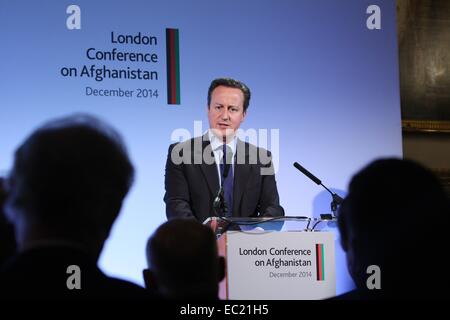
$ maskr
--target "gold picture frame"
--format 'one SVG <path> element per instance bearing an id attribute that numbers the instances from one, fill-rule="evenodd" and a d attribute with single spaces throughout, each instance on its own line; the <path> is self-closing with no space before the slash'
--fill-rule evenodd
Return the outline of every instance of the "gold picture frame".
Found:
<path id="1" fill-rule="evenodd" d="M 402 131 L 407 133 L 409 132 L 432 133 L 450 133 L 450 121 L 418 120 L 402 120 Z"/>
<path id="2" fill-rule="evenodd" d="M 401 110 L 402 114 L 402 132 L 450 133 L 450 15 L 450 0 L 397 0 L 397 13 L 400 81 Z"/>

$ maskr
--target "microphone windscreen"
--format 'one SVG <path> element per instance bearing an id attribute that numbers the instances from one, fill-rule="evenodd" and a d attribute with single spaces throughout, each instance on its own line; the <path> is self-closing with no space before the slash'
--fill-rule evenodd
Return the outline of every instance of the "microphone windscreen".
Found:
<path id="1" fill-rule="evenodd" d="M 308 177 L 317 184 L 319 185 L 321 184 L 321 180 L 320 180 L 307 170 L 298 163 L 296 162 L 293 163 L 294 167 L 298 169 L 300 171 L 305 175 Z"/>

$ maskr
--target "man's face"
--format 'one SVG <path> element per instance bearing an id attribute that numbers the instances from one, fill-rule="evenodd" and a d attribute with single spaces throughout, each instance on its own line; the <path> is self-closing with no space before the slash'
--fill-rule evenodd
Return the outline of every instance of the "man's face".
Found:
<path id="1" fill-rule="evenodd" d="M 220 137 L 220 138 L 233 136 L 235 132 L 240 126 L 246 115 L 243 108 L 244 100 L 244 95 L 240 89 L 223 86 L 219 86 L 212 91 L 210 104 L 208 107 L 208 118 L 210 126 L 216 136 Z"/>

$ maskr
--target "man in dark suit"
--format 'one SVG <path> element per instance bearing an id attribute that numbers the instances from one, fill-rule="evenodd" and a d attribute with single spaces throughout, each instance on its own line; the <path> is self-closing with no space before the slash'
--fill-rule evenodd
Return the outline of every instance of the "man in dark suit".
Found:
<path id="1" fill-rule="evenodd" d="M 100 298 L 144 298 L 148 296 L 144 289 L 132 283 L 106 276 L 97 266 L 97 261 L 114 222 L 120 211 L 122 203 L 133 181 L 134 170 L 121 139 L 117 132 L 106 124 L 90 116 L 79 115 L 52 121 L 32 133 L 16 151 L 12 173 L 8 179 L 5 210 L 7 216 L 14 226 L 19 253 L 5 263 L 0 270 L 0 298 L 69 299 Z"/>
<path id="2" fill-rule="evenodd" d="M 167 219 L 193 217 L 202 222 L 213 215 L 234 217 L 281 216 L 285 213 L 280 205 L 273 166 L 270 152 L 252 145 L 237 138 L 236 132 L 245 118 L 250 99 L 250 91 L 246 85 L 234 79 L 222 78 L 212 81 L 208 93 L 208 102 L 207 109 L 210 128 L 206 134 L 181 143 L 170 145 L 166 166 L 165 185 L 166 191 L 164 199 L 166 206 Z M 217 199 L 221 199 L 219 205 Z"/>

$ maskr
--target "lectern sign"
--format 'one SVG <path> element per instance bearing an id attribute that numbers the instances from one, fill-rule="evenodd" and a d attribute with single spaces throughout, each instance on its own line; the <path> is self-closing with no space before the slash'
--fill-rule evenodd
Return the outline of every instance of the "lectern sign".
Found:
<path id="1" fill-rule="evenodd" d="M 334 296 L 336 291 L 334 251 L 334 237 L 332 232 L 261 232 L 256 233 L 242 232 L 229 232 L 225 235 L 227 266 L 227 289 L 228 299 L 321 299 Z"/>

